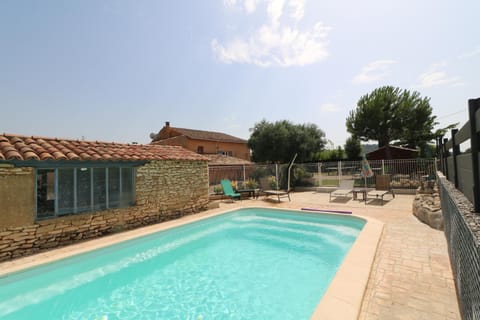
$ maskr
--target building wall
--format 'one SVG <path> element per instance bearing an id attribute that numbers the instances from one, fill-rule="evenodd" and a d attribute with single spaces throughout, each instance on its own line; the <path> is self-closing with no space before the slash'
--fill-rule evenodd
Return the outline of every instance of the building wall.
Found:
<path id="1" fill-rule="evenodd" d="M 210 141 L 202 140 L 198 140 L 188 139 L 185 148 L 186 148 L 192 151 L 197 152 L 199 146 L 203 146 L 204 152 L 202 153 L 209 154 L 216 154 L 221 151 L 226 153 L 231 156 L 249 161 L 250 159 L 250 152 L 247 144 L 223 142 Z M 232 154 L 228 153 L 231 152 Z"/>
<path id="2" fill-rule="evenodd" d="M 35 206 L 34 199 L 35 177 L 33 168 L 15 168 L 8 165 L 0 167 L 0 228 L 3 226 L 10 226 L 15 227 L 31 224 L 35 221 L 33 215 Z"/>
<path id="3" fill-rule="evenodd" d="M 250 161 L 250 151 L 247 144 L 227 142 L 221 142 L 206 140 L 202 140 L 190 139 L 184 136 L 177 136 L 169 139 L 156 141 L 155 144 L 170 145 L 174 145 L 181 146 L 189 150 L 194 152 L 198 152 L 198 147 L 202 145 L 204 154 L 216 154 L 221 151 L 222 151 L 230 155 L 229 152 L 232 152 L 231 156 L 249 161 Z"/>
<path id="4" fill-rule="evenodd" d="M 24 198 L 8 198 L 9 203 L 0 202 L 0 208 L 18 206 L 24 199 L 26 202 L 19 213 L 24 215 L 29 211 L 29 218 L 20 224 L 6 224 L 0 218 L 0 261 L 6 260 L 35 253 L 47 249 L 69 244 L 83 240 L 159 222 L 169 220 L 206 209 L 209 200 L 208 195 L 208 170 L 206 161 L 178 161 L 169 160 L 149 163 L 137 169 L 136 174 L 136 205 L 128 208 L 114 209 L 66 216 L 34 222 L 34 209 L 33 194 L 28 195 Z M 29 183 L 25 182 L 22 186 L 27 190 L 34 188 L 33 169 L 21 169 L 30 171 L 31 178 Z M 19 186 L 18 193 L 26 193 Z M 16 171 L 20 168 L 12 168 L 7 171 Z M 23 179 L 19 174 L 18 179 Z"/>

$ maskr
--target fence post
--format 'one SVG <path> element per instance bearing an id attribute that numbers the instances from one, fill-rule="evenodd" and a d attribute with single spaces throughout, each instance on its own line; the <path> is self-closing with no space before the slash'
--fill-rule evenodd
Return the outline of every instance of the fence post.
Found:
<path id="1" fill-rule="evenodd" d="M 211 184 L 210 179 L 210 171 L 211 167 L 207 164 L 207 176 L 208 178 L 207 189 L 210 194 L 210 182 Z"/>
<path id="2" fill-rule="evenodd" d="M 448 140 L 449 139 L 445 138 L 443 140 L 443 147 L 444 161 L 445 175 L 449 181 L 451 181 L 449 176 L 448 165 L 448 159 L 449 153 L 446 147 Z"/>
<path id="3" fill-rule="evenodd" d="M 472 169 L 473 177 L 473 188 L 474 208 L 476 213 L 480 215 L 480 202 L 479 185 L 480 181 L 479 170 L 479 159 L 478 155 L 479 151 L 479 142 L 477 130 L 476 116 L 476 112 L 480 109 L 480 98 L 476 99 L 469 99 L 468 103 L 469 105 L 470 136 L 471 150 Z"/>
<path id="4" fill-rule="evenodd" d="M 322 170 L 321 172 L 322 163 L 318 162 L 317 165 L 318 169 L 318 173 L 319 179 L 318 186 L 321 187 L 323 185 L 322 180 Z"/>
<path id="5" fill-rule="evenodd" d="M 382 175 L 385 175 L 385 171 L 384 160 L 383 158 L 381 163 L 382 171 Z"/>
<path id="6" fill-rule="evenodd" d="M 442 136 L 437 136 L 436 140 L 437 154 L 438 158 L 439 156 L 440 162 L 440 170 L 443 172 L 441 173 L 445 173 L 444 169 L 443 160 L 443 153 Z"/>
<path id="7" fill-rule="evenodd" d="M 453 171 L 454 177 L 454 182 L 455 188 L 458 188 L 458 172 L 457 161 L 457 157 L 460 153 L 460 150 L 459 145 L 456 144 L 455 137 L 458 131 L 458 129 L 452 129 L 451 131 L 453 150 L 453 165 L 454 173 Z"/>
<path id="8" fill-rule="evenodd" d="M 275 166 L 275 170 L 276 184 L 276 188 L 278 191 L 279 187 L 279 180 L 278 167 L 278 163 L 276 163 Z"/>
<path id="9" fill-rule="evenodd" d="M 341 180 L 342 172 L 342 165 L 341 161 L 338 161 L 337 165 L 338 173 L 337 171 L 338 175 L 338 179 L 339 181 Z"/>
<path id="10" fill-rule="evenodd" d="M 245 164 L 244 166 L 243 164 L 243 183 L 245 187 L 246 175 Z"/>

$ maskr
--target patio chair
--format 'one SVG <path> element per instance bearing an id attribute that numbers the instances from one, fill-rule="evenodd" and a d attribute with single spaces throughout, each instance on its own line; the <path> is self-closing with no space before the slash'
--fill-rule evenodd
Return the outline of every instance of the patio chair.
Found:
<path id="1" fill-rule="evenodd" d="M 269 195 L 277 196 L 278 202 L 282 201 L 279 199 L 283 198 L 287 198 L 288 196 L 288 200 L 291 201 L 291 199 L 289 193 L 291 192 L 290 183 L 290 179 L 291 169 L 297 156 L 297 154 L 295 154 L 288 166 L 288 171 L 287 176 L 288 174 L 287 183 L 287 190 L 262 190 L 266 197 L 271 196 Z"/>
<path id="2" fill-rule="evenodd" d="M 346 198 L 350 195 L 349 194 L 353 192 L 354 186 L 354 180 L 340 180 L 339 186 L 340 187 L 335 190 L 330 192 L 329 197 L 329 202 L 331 201 L 332 197 L 339 197 Z"/>
<path id="3" fill-rule="evenodd" d="M 226 179 L 224 179 L 220 181 L 223 189 L 224 195 L 227 196 L 233 200 L 237 198 L 240 199 L 241 199 L 241 194 L 239 193 L 234 192 L 230 180 Z"/>
<path id="4" fill-rule="evenodd" d="M 391 193 L 393 198 L 395 198 L 395 195 L 393 189 L 391 189 L 390 182 L 390 175 L 377 175 L 376 178 L 376 185 L 375 190 L 369 191 L 367 194 L 367 198 L 370 197 L 375 197 L 375 199 L 377 199 L 381 198 L 382 202 L 382 206 L 384 203 L 384 196 L 387 194 Z"/>
<path id="5" fill-rule="evenodd" d="M 282 201 L 279 199 L 288 197 L 288 200 L 291 201 L 290 195 L 289 194 L 291 190 L 292 189 L 289 189 L 285 190 L 265 190 L 263 191 L 266 197 L 271 196 L 269 195 L 277 196 L 278 202 Z"/>

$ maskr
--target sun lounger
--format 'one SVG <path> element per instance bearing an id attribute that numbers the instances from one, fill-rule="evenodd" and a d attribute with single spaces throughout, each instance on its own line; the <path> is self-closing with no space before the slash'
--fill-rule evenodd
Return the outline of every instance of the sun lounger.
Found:
<path id="1" fill-rule="evenodd" d="M 375 190 L 369 191 L 367 194 L 367 198 L 370 197 L 375 197 L 375 199 L 379 199 L 379 197 L 382 201 L 382 206 L 384 203 L 384 196 L 387 194 L 391 193 L 394 199 L 395 195 L 393 190 L 391 189 L 390 184 L 390 176 L 388 175 L 377 175 L 376 178 L 376 185 Z"/>
<path id="2" fill-rule="evenodd" d="M 225 195 L 229 197 L 233 200 L 234 199 L 241 199 L 241 194 L 239 193 L 234 192 L 231 184 L 230 180 L 226 179 L 221 180 L 221 182 L 224 194 Z"/>
<path id="3" fill-rule="evenodd" d="M 264 195 L 267 197 L 271 195 L 276 196 L 277 196 L 278 202 L 282 201 L 279 199 L 284 198 L 288 198 L 290 202 L 291 201 L 290 196 L 289 194 L 291 190 L 290 187 L 290 180 L 291 170 L 294 164 L 297 154 L 295 154 L 292 159 L 287 169 L 287 190 L 263 190 Z"/>
<path id="4" fill-rule="evenodd" d="M 341 180 L 339 184 L 339 188 L 331 192 L 330 193 L 329 201 L 331 201 L 332 197 L 341 197 L 346 198 L 350 195 L 349 194 L 353 192 L 354 182 L 354 180 Z"/>
<path id="5" fill-rule="evenodd" d="M 269 195 L 277 196 L 278 202 L 282 201 L 279 199 L 288 197 L 289 201 L 291 201 L 290 196 L 289 197 L 290 190 L 265 190 L 263 191 L 266 197 L 271 196 Z"/>

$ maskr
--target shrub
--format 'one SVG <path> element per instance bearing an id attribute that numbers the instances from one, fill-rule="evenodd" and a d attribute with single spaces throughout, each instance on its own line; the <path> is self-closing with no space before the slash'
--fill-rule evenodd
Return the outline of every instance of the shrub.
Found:
<path id="1" fill-rule="evenodd" d="M 248 179 L 245 181 L 245 185 L 247 189 L 254 189 L 258 188 L 258 182 L 257 184 L 256 180 L 252 179 Z"/>
<path id="2" fill-rule="evenodd" d="M 268 184 L 270 188 L 276 190 L 278 188 L 277 185 L 277 181 L 275 176 L 270 176 L 268 179 Z"/>

